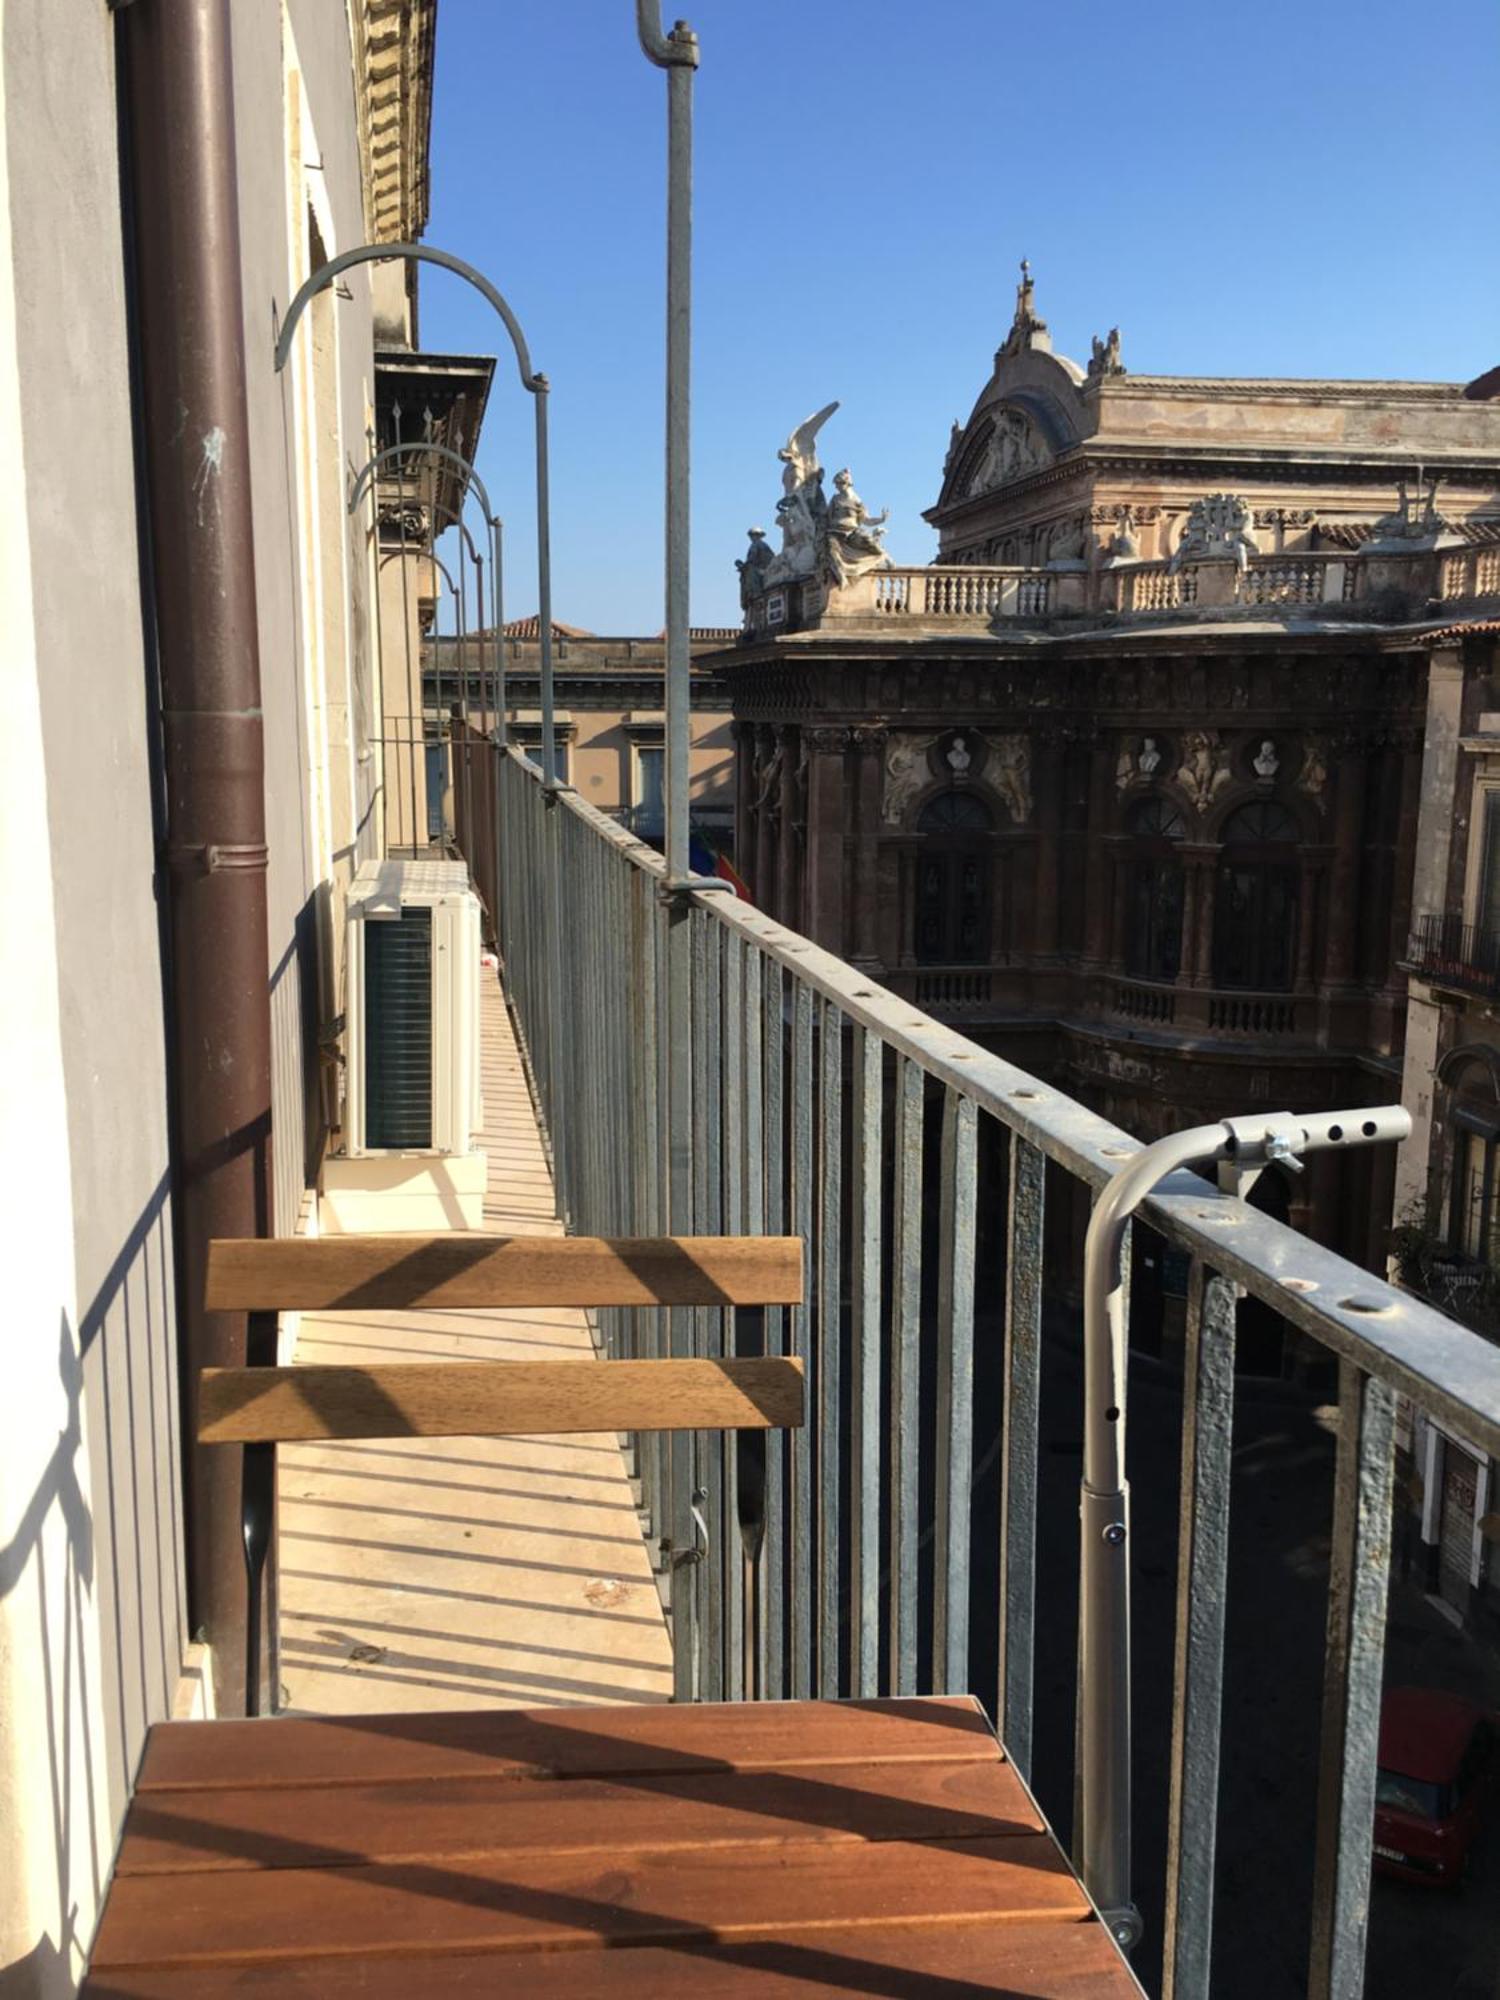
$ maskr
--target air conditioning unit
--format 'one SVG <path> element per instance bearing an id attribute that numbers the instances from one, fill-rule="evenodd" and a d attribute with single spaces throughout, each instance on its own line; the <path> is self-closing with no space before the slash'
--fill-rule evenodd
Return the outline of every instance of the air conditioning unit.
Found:
<path id="1" fill-rule="evenodd" d="M 424 861 L 364 862 L 351 885 L 347 907 L 346 1002 L 347 1064 L 345 1122 L 346 1153 L 350 1158 L 397 1152 L 468 1153 L 481 1116 L 479 1045 L 480 911 L 463 863 Z"/>
<path id="2" fill-rule="evenodd" d="M 322 1182 L 324 1225 L 336 1229 L 481 1227 L 486 1165 L 474 1142 L 482 1121 L 479 1020 L 481 935 L 479 906 L 462 863 L 423 861 L 365 862 L 358 871 L 348 893 L 345 971 L 346 1070 L 342 1148 L 325 1161 Z"/>

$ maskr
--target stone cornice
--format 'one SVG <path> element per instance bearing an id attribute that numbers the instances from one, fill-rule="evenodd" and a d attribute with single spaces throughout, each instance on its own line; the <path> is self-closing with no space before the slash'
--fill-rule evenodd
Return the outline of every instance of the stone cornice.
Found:
<path id="1" fill-rule="evenodd" d="M 1464 383 L 1338 378 L 1227 378 L 1148 375 L 1132 371 L 1106 378 L 1105 393 L 1110 397 L 1179 395 L 1187 398 L 1218 397 L 1249 401 L 1280 400 L 1291 394 L 1300 402 L 1393 400 L 1407 402 L 1466 401 Z"/>
<path id="2" fill-rule="evenodd" d="M 351 12 L 367 239 L 372 242 L 413 242 L 420 238 L 427 223 L 430 191 L 429 154 L 437 0 L 354 0 Z"/>

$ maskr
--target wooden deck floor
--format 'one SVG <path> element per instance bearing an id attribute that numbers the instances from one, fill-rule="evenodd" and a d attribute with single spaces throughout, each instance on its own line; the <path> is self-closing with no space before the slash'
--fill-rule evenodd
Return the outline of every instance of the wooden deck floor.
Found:
<path id="1" fill-rule="evenodd" d="M 671 1692 L 670 1644 L 616 1438 L 603 1436 L 285 1446 L 279 1453 L 280 1706 L 304 1714 L 667 1700 Z M 313 1362 L 582 1358 L 594 1351 L 581 1310 L 491 1312 L 328 1314 L 303 1319 L 294 1360 Z M 560 1233 L 550 1176 L 507 1010 L 495 975 L 487 972 L 482 1000 L 484 1147 L 489 1157 L 485 1226 L 498 1234 Z"/>
<path id="2" fill-rule="evenodd" d="M 90 2000 L 204 2000 L 231 1994 L 361 2000 L 679 1996 L 696 2000 L 792 2000 L 864 1994 L 943 2000 L 1140 2000 L 1140 1992 L 973 1703 L 958 1699 L 631 1708 L 161 1725 L 151 1734 L 84 1993 Z"/>

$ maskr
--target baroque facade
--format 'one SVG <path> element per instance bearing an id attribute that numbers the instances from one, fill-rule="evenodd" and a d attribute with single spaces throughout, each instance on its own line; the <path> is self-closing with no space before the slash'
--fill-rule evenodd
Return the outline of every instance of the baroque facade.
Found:
<path id="1" fill-rule="evenodd" d="M 1457 627 L 1432 654 L 1427 683 L 1426 770 L 1416 841 L 1410 934 L 1404 959 L 1408 982 L 1404 1101 L 1414 1118 L 1414 1132 L 1402 1151 L 1396 1189 L 1394 1255 L 1403 1282 L 1493 1338 L 1500 1338 L 1500 1029 L 1495 1016 L 1500 994 L 1500 675 L 1494 632 Z M 1425 1584 L 1463 1619 L 1479 1613 L 1500 1624 L 1500 1467 L 1459 1427 L 1421 1415 L 1408 1427 L 1405 1470 L 1415 1521 L 1414 1550 Z"/>
<path id="2" fill-rule="evenodd" d="M 1204 382 L 1126 375 L 1115 331 L 1085 369 L 1054 353 L 1025 272 L 1013 324 L 967 425 L 955 427 L 933 520 L 941 537 L 935 565 L 897 568 L 873 535 L 856 578 L 834 559 L 812 440 L 793 462 L 815 526 L 811 559 L 741 564 L 745 633 L 724 660 L 737 726 L 737 853 L 761 907 L 1145 1138 L 1262 1104 L 1299 1109 L 1388 1101 L 1400 1093 L 1407 939 L 1434 621 L 1475 619 L 1500 592 L 1500 405 L 1442 384 Z M 1372 1155 L 1293 1181 L 1266 1176 L 1257 1199 L 1373 1267 L 1384 1263 L 1391 1168 Z"/>

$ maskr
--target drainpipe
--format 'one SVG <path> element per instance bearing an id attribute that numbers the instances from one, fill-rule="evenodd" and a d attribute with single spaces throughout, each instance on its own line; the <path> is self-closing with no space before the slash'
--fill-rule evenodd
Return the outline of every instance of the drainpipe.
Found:
<path id="1" fill-rule="evenodd" d="M 119 14 L 139 393 L 138 427 L 151 552 L 167 817 L 165 867 L 173 1013 L 168 1050 L 174 1097 L 174 1231 L 183 1416 L 190 1630 L 209 1641 L 219 1713 L 243 1713 L 246 1597 L 239 1452 L 196 1445 L 198 1370 L 246 1362 L 245 1316 L 203 1311 L 206 1250 L 210 1239 L 270 1233 L 270 1032 L 264 768 L 245 366 L 229 0 L 136 0 Z"/>

